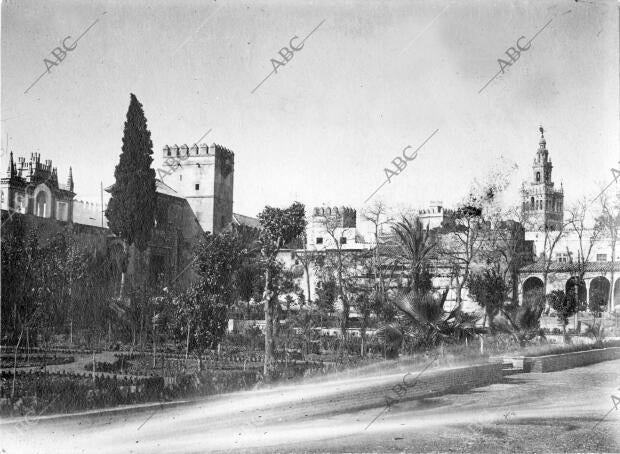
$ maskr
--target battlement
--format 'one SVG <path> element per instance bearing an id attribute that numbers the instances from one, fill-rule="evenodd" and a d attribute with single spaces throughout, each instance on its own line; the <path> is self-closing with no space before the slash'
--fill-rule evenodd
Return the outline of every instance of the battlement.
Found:
<path id="1" fill-rule="evenodd" d="M 431 201 L 428 208 L 420 209 L 417 210 L 417 214 L 421 217 L 423 217 L 443 214 L 445 215 L 449 214 L 454 210 L 445 209 L 443 206 L 443 202 L 439 201 Z"/>
<path id="2" fill-rule="evenodd" d="M 213 143 L 210 145 L 204 143 L 198 144 L 194 143 L 190 148 L 186 143 L 179 146 L 176 144 L 170 146 L 166 144 L 162 149 L 162 155 L 164 158 L 169 157 L 183 157 L 187 158 L 196 157 L 214 156 L 221 155 L 224 157 L 228 157 L 232 156 L 234 159 L 234 153 L 229 149 L 218 144 Z"/>
<path id="3" fill-rule="evenodd" d="M 313 210 L 313 217 L 330 218 L 336 219 L 338 222 L 342 221 L 342 227 L 350 228 L 351 227 L 356 227 L 356 210 L 352 208 L 343 206 L 338 207 L 334 206 L 335 207 L 315 207 Z"/>
<path id="4" fill-rule="evenodd" d="M 102 207 L 101 203 L 78 200 L 73 200 L 73 223 L 78 224 L 89 225 L 99 227 L 108 227 L 107 219 L 104 214 L 107 204 Z"/>

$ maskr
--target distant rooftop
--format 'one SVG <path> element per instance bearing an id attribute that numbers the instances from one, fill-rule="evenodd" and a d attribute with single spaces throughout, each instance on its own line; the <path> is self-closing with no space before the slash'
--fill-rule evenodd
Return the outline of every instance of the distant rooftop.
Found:
<path id="1" fill-rule="evenodd" d="M 261 228 L 259 220 L 256 218 L 239 214 L 237 213 L 233 213 L 232 218 L 232 222 L 237 225 L 244 225 L 252 228 L 259 229 Z"/>

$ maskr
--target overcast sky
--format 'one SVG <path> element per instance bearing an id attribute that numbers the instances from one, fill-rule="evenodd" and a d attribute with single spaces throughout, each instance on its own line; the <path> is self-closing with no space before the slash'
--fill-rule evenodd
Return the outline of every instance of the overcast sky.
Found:
<path id="1" fill-rule="evenodd" d="M 99 183 L 112 184 L 131 92 L 143 103 L 154 146 L 156 168 L 160 165 L 163 144 L 191 144 L 212 128 L 204 141 L 222 144 L 235 152 L 234 212 L 255 216 L 265 204 L 286 205 L 297 199 L 307 205 L 349 205 L 360 208 L 368 196 L 385 180 L 385 170 L 407 145 L 416 148 L 438 129 L 407 168 L 374 196 L 392 205 L 426 206 L 430 200 L 441 200 L 448 206 L 461 200 L 472 180 L 499 166 L 518 165 L 510 190 L 516 200 L 521 179 L 529 177 L 542 123 L 553 163 L 555 184 L 563 183 L 567 201 L 596 192 L 601 182 L 611 180 L 610 167 L 618 167 L 618 8 L 613 1 L 334 1 L 273 1 L 269 2 L 215 1 L 18 1 L 2 3 L 2 142 L 4 150 L 8 132 L 10 148 L 17 157 L 40 151 L 42 160 L 52 159 L 63 182 L 72 165 L 77 199 L 99 199 Z M 303 38 L 320 24 L 298 53 L 251 94 L 252 90 L 272 71 L 271 58 L 295 36 Z M 94 23 L 72 52 L 24 94 L 25 90 L 47 69 L 43 59 L 69 35 L 68 45 Z M 523 35 L 522 45 L 540 31 L 528 50 L 480 93 L 487 81 L 500 70 L 498 59 Z"/>

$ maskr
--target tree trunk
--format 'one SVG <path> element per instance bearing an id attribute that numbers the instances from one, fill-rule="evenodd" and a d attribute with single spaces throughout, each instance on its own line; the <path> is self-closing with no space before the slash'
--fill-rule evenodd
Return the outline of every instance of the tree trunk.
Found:
<path id="1" fill-rule="evenodd" d="M 191 324 L 190 326 L 190 322 L 188 319 L 187 328 L 186 348 L 185 355 L 185 366 L 187 369 L 187 364 L 189 348 L 190 334 L 190 330 Z"/>
<path id="2" fill-rule="evenodd" d="M 152 369 L 155 369 L 156 365 L 156 343 L 155 326 L 153 326 L 153 354 Z"/>
<path id="3" fill-rule="evenodd" d="M 365 355 L 365 341 L 366 327 L 364 326 L 362 326 L 360 330 L 361 340 L 361 352 L 360 352 L 362 359 Z"/>
<path id="4" fill-rule="evenodd" d="M 126 242 L 127 241 L 123 241 L 123 262 L 121 266 L 121 279 L 119 291 L 119 301 L 123 301 L 126 280 L 126 276 L 129 258 L 128 257 L 128 246 Z"/>
<path id="5" fill-rule="evenodd" d="M 11 398 L 15 397 L 14 396 L 15 386 L 16 375 L 17 357 L 18 349 L 20 344 L 24 329 L 23 326 L 22 327 L 15 350 L 14 356 L 13 377 L 12 383 Z"/>
<path id="6" fill-rule="evenodd" d="M 457 281 L 457 284 L 455 290 L 455 300 L 458 307 L 460 307 L 462 303 L 462 284 Z"/>
<path id="7" fill-rule="evenodd" d="M 269 288 L 269 280 L 270 278 L 268 265 L 265 271 L 265 286 L 263 295 L 264 303 L 265 329 L 264 371 L 264 378 L 267 383 L 270 379 L 273 368 L 273 346 L 272 337 L 273 333 L 272 328 L 272 311 L 270 305 L 271 300 Z"/>
<path id="8" fill-rule="evenodd" d="M 307 301 L 309 305 L 311 302 L 311 292 L 309 270 L 309 266 L 306 266 L 306 279 L 307 291 L 308 295 L 307 296 Z"/>
<path id="9" fill-rule="evenodd" d="M 617 231 L 614 229 L 612 236 L 611 261 L 611 276 L 610 274 L 611 282 L 609 291 L 608 304 L 608 310 L 610 313 L 613 306 L 615 311 L 613 296 L 614 286 L 614 280 L 615 276 L 614 275 L 615 261 L 616 237 Z"/>

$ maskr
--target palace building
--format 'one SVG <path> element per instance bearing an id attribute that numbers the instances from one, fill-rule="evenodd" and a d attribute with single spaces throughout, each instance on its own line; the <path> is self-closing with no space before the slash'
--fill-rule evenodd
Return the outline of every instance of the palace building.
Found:
<path id="1" fill-rule="evenodd" d="M 166 181 L 156 180 L 157 201 L 154 227 L 147 251 L 139 256 L 140 263 L 136 263 L 135 254 L 130 251 L 128 274 L 147 279 L 162 275 L 166 278 L 177 280 L 181 284 L 190 282 L 194 277 L 190 266 L 194 248 L 207 232 L 218 233 L 233 224 L 242 224 L 257 227 L 257 219 L 233 213 L 234 152 L 219 145 L 194 144 L 191 148 L 186 145 L 163 146 L 164 167 L 167 171 Z M 67 228 L 81 244 L 112 256 L 117 255 L 122 248 L 120 240 L 109 229 L 105 214 L 105 205 L 75 199 L 73 175 L 70 167 L 66 185 L 59 184 L 57 169 L 52 166 L 51 159 L 41 163 L 40 153 L 33 153 L 28 161 L 21 157 L 15 162 L 11 151 L 8 168 L 0 183 L 3 231 L 11 232 L 11 221 L 16 217 L 21 217 L 29 228 L 36 228 L 40 238 L 44 240 Z"/>
<path id="2" fill-rule="evenodd" d="M 51 159 L 41 163 L 39 153 L 32 153 L 28 162 L 24 157 L 19 157 L 16 164 L 11 151 L 6 176 L 0 179 L 0 190 L 1 208 L 4 210 L 67 222 L 72 222 L 72 213 L 74 193 L 74 186 L 71 167 L 69 171 L 66 185 L 59 185 L 57 168 L 52 166 Z"/>

